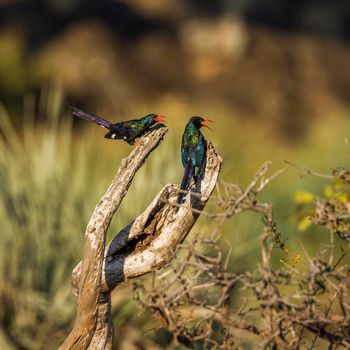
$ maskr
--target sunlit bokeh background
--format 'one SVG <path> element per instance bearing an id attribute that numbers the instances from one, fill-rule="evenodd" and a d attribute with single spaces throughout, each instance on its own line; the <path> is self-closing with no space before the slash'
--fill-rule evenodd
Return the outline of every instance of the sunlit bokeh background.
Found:
<path id="1" fill-rule="evenodd" d="M 0 348 L 6 350 L 29 349 L 56 349 L 71 329 L 75 313 L 75 301 L 71 293 L 69 273 L 81 257 L 84 228 L 95 205 L 109 184 L 120 162 L 131 149 L 126 143 L 103 139 L 104 130 L 86 121 L 74 120 L 66 102 L 113 121 L 138 117 L 151 113 L 168 116 L 170 132 L 162 145 L 157 149 L 137 175 L 127 196 L 111 225 L 110 237 L 134 218 L 165 183 L 179 183 L 183 171 L 179 154 L 182 130 L 190 115 L 200 115 L 215 121 L 212 132 L 204 130 L 207 139 L 211 140 L 224 158 L 220 180 L 247 185 L 258 168 L 266 160 L 273 161 L 271 172 L 286 167 L 286 171 L 266 188 L 262 198 L 274 204 L 278 228 L 292 249 L 302 255 L 301 243 L 314 255 L 322 242 L 328 242 L 327 233 L 310 228 L 301 233 L 295 214 L 295 192 L 304 190 L 322 195 L 326 181 L 309 177 L 300 178 L 300 171 L 285 164 L 285 159 L 324 173 L 330 173 L 332 168 L 348 164 L 350 125 L 350 1 L 226 0 L 108 0 L 1 0 L 0 5 L 0 341 Z M 163 349 L 169 340 L 167 334 L 157 331 L 150 315 L 140 314 L 130 296 L 130 285 L 124 285 L 113 294 L 113 313 L 117 332 L 116 345 L 118 349 Z M 232 270 L 253 269 L 259 259 L 259 241 L 260 217 L 241 215 L 226 223 L 222 243 L 232 247 Z M 202 217 L 195 229 L 204 231 L 210 223 Z M 276 251 L 276 265 L 280 258 Z"/>

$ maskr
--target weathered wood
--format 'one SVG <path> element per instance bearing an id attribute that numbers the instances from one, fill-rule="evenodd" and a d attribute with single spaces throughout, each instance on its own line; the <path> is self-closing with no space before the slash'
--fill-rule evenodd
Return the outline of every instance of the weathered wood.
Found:
<path id="1" fill-rule="evenodd" d="M 111 185 L 105 194 L 95 208 L 87 227 L 85 236 L 81 275 L 82 277 L 79 284 L 79 293 L 76 320 L 73 329 L 60 348 L 61 350 L 74 349 L 87 349 L 89 346 L 94 335 L 98 320 L 98 316 L 101 279 L 105 247 L 105 237 L 112 218 L 119 206 L 127 191 L 136 172 L 142 165 L 148 156 L 158 145 L 166 134 L 167 129 L 158 127 L 143 137 L 139 144 L 133 150 L 127 158 L 123 160 Z"/>
<path id="2" fill-rule="evenodd" d="M 144 138 L 140 146 L 132 152 L 128 158 L 124 160 L 110 188 L 96 207 L 88 226 L 85 238 L 84 258 L 74 269 L 72 273 L 72 283 L 73 291 L 78 297 L 78 309 L 76 323 L 71 333 L 60 349 L 81 349 L 108 350 L 112 348 L 113 328 L 111 317 L 110 293 L 119 284 L 128 279 L 138 277 L 163 266 L 171 259 L 176 248 L 185 238 L 195 223 L 215 187 L 220 170 L 222 160 L 211 143 L 207 143 L 206 166 L 193 192 L 197 192 L 192 195 L 188 194 L 185 202 L 180 208 L 176 206 L 176 198 L 178 194 L 178 185 L 166 185 L 157 195 L 142 214 L 117 234 L 105 251 L 105 237 L 111 219 L 117 209 L 129 186 L 133 176 L 149 153 L 157 146 L 166 132 L 160 128 Z M 150 137 L 159 139 L 151 141 Z"/>
<path id="3" fill-rule="evenodd" d="M 102 292 L 112 291 L 116 285 L 127 279 L 138 277 L 164 265 L 168 262 L 177 246 L 187 235 L 199 216 L 198 211 L 202 210 L 214 188 L 219 174 L 222 160 L 210 142 L 207 148 L 207 158 L 205 170 L 200 182 L 200 195 L 187 196 L 185 203 L 179 209 L 175 206 L 178 189 L 178 185 L 167 185 L 161 190 L 143 213 L 139 215 L 136 219 L 117 234 L 110 244 L 106 252 L 101 288 Z M 80 278 L 81 262 L 73 269 L 72 280 L 73 287 L 78 285 Z"/>

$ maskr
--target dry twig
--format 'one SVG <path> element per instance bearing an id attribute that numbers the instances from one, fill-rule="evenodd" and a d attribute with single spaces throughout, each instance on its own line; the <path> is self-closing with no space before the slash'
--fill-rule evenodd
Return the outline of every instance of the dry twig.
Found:
<path id="1" fill-rule="evenodd" d="M 343 262 L 344 251 L 336 263 L 331 265 L 326 257 L 329 252 L 329 248 L 323 250 L 317 257 L 311 258 L 306 269 L 299 268 L 286 261 L 278 268 L 272 268 L 271 259 L 273 247 L 277 246 L 284 254 L 288 254 L 288 247 L 276 227 L 271 204 L 262 202 L 258 198 L 260 193 L 268 182 L 266 175 L 269 165 L 268 161 L 258 171 L 246 188 L 233 184 L 224 183 L 212 197 L 215 205 L 224 211 L 210 216 L 218 220 L 216 228 L 211 232 L 197 234 L 193 242 L 181 245 L 169 267 L 156 274 L 152 288 L 140 281 L 134 282 L 135 299 L 146 309 L 152 310 L 163 326 L 174 334 L 175 343 L 181 343 L 192 349 L 240 349 L 242 341 L 248 342 L 254 349 L 301 349 L 305 346 L 313 346 L 320 340 L 328 342 L 329 346 L 345 349 L 350 348 L 350 305 L 348 301 L 350 286 L 350 267 Z M 239 273 L 232 271 L 227 263 L 227 255 L 217 242 L 220 237 L 220 226 L 232 216 L 245 211 L 255 212 L 263 217 L 263 226 L 260 238 L 262 259 L 253 272 L 246 271 Z"/>

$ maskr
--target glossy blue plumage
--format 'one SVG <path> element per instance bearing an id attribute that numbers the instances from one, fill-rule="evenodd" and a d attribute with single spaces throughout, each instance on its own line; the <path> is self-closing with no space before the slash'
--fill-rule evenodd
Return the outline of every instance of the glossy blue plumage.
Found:
<path id="1" fill-rule="evenodd" d="M 191 117 L 185 128 L 185 130 L 182 138 L 181 155 L 183 165 L 185 169 L 180 188 L 184 191 L 188 191 L 192 177 L 196 180 L 202 169 L 203 165 L 205 161 L 206 143 L 203 135 L 200 130 L 203 125 L 204 118 L 199 117 Z M 180 205 L 186 195 L 185 193 L 180 193 L 177 200 Z"/>
<path id="2" fill-rule="evenodd" d="M 205 155 L 205 147 L 206 143 L 204 137 L 198 128 L 191 122 L 189 122 L 186 127 L 183 137 L 182 142 L 181 153 L 183 166 L 186 167 L 187 163 L 190 159 L 195 169 L 194 174 L 196 176 L 198 175 L 203 164 Z"/>
<path id="3" fill-rule="evenodd" d="M 149 114 L 142 118 L 125 121 L 118 122 L 116 123 L 112 123 L 102 118 L 82 111 L 72 106 L 73 111 L 73 115 L 89 121 L 91 121 L 109 130 L 105 136 L 105 138 L 114 139 L 121 139 L 127 142 L 131 145 L 135 144 L 135 140 L 143 135 L 154 125 L 159 122 L 164 122 L 163 118 L 155 114 Z"/>

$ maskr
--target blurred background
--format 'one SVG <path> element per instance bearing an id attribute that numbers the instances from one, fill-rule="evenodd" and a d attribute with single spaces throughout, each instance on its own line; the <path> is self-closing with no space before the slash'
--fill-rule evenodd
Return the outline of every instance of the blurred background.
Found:
<path id="1" fill-rule="evenodd" d="M 145 207 L 164 183 L 179 183 L 183 172 L 179 152 L 182 132 L 187 119 L 194 114 L 215 120 L 214 131 L 204 131 L 224 158 L 221 180 L 246 185 L 264 160 L 273 160 L 273 171 L 286 166 L 285 159 L 321 172 L 330 173 L 332 168 L 348 164 L 350 124 L 350 1 L 296 0 L 167 0 L 0 0 L 0 349 L 56 349 L 71 329 L 75 313 L 75 301 L 71 294 L 70 272 L 81 257 L 84 230 L 94 206 L 109 184 L 119 163 L 132 150 L 126 143 L 103 139 L 104 131 L 91 123 L 73 119 L 66 102 L 112 121 L 137 117 L 152 113 L 168 116 L 170 131 L 167 138 L 138 174 L 110 229 L 110 237 L 122 228 Z M 325 180 L 299 176 L 298 170 L 287 166 L 286 171 L 267 188 L 263 199 L 274 203 L 278 227 L 294 252 L 302 254 L 300 241 L 312 255 L 318 251 L 320 243 L 328 241 L 327 233 L 300 225 L 295 217 L 295 206 L 301 193 L 324 194 Z M 156 329 L 150 315 L 140 313 L 130 298 L 130 285 L 124 285 L 114 293 L 113 310 L 117 332 L 123 332 L 123 339 L 116 338 L 116 349 L 161 349 L 166 347 L 170 336 Z M 226 223 L 223 234 L 223 245 L 232 244 L 231 266 L 233 270 L 253 269 L 259 258 L 259 241 L 260 217 L 242 215 Z M 205 230 L 209 223 L 202 217 L 196 229 Z M 276 251 L 276 265 L 282 256 Z M 303 256 L 298 266 L 303 267 Z"/>

